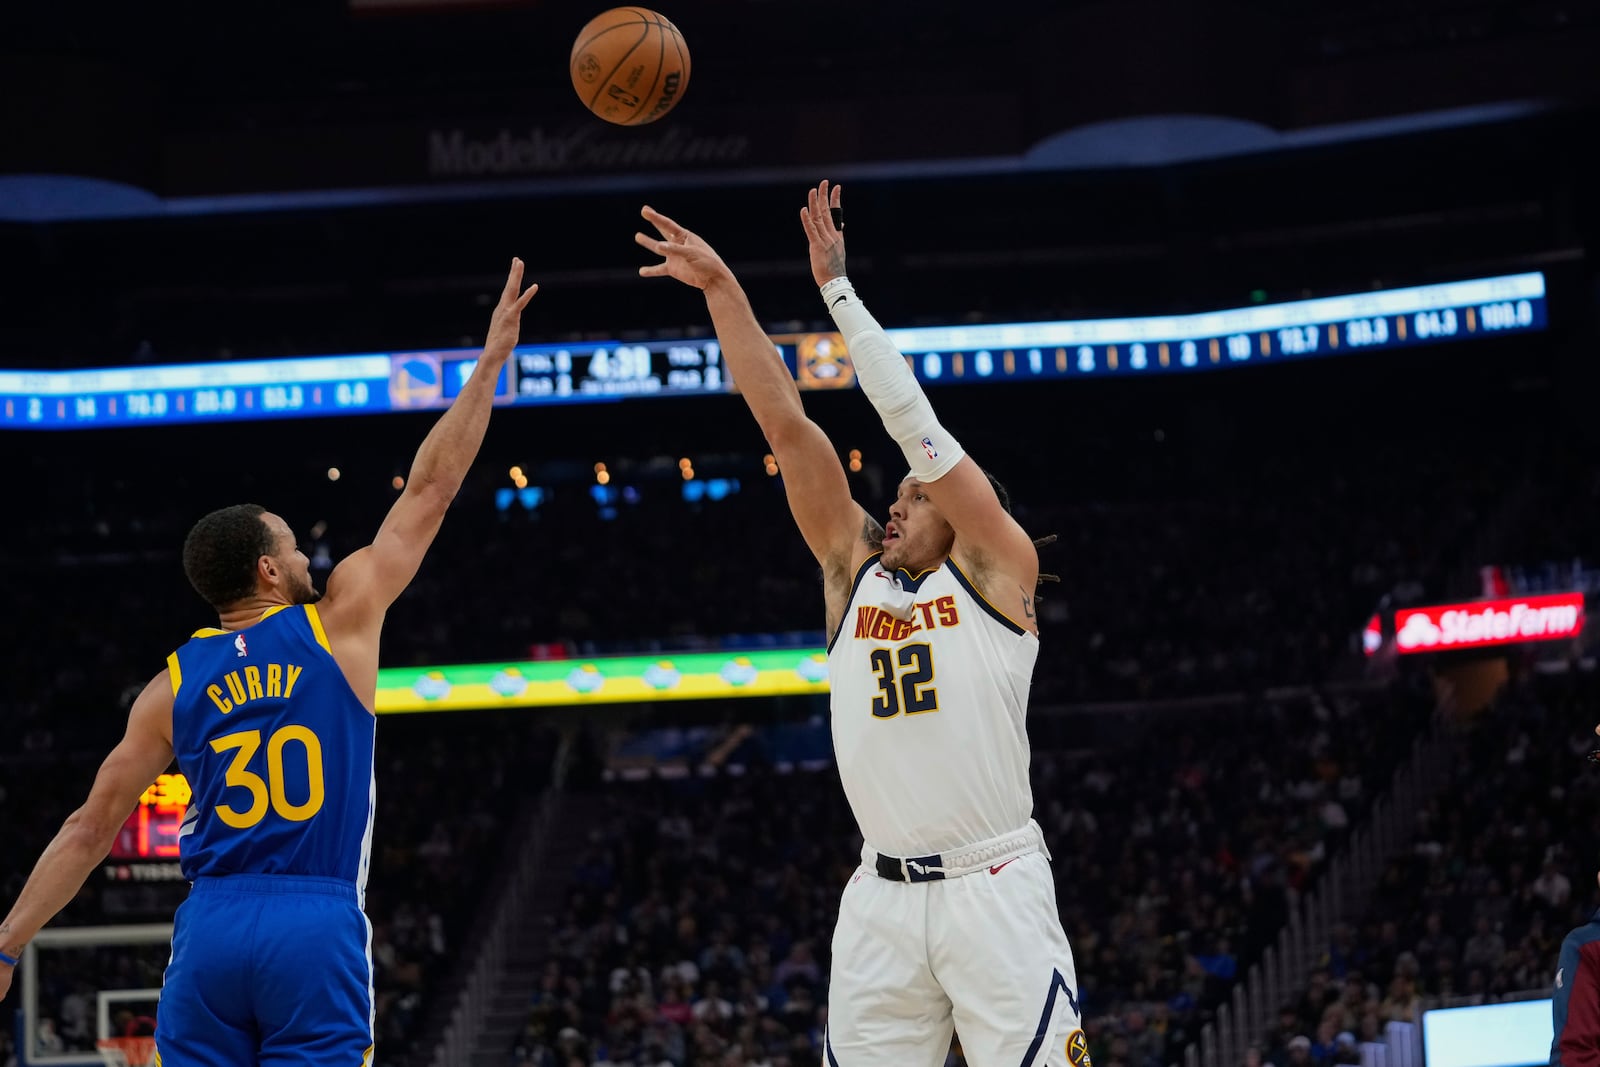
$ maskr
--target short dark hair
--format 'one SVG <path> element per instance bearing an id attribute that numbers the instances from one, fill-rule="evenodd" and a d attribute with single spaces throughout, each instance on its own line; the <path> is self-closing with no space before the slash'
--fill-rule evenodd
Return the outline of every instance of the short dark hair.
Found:
<path id="1" fill-rule="evenodd" d="M 184 571 L 194 589 L 212 606 L 220 609 L 250 595 L 255 589 L 255 570 L 259 558 L 274 552 L 272 531 L 261 519 L 267 509 L 255 504 L 239 504 L 213 511 L 196 522 L 186 537 L 182 552 Z"/>

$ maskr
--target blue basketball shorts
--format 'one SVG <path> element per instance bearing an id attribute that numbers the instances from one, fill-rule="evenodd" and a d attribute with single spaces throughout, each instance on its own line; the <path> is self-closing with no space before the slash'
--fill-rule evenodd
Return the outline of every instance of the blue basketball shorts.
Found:
<path id="1" fill-rule="evenodd" d="M 368 1067 L 373 1059 L 373 1001 L 370 927 L 353 884 L 334 879 L 275 875 L 236 875 L 198 879 L 176 914 L 172 953 L 157 1011 L 156 1043 L 161 1067 L 216 1067 L 257 1064 L 308 1067 Z"/>

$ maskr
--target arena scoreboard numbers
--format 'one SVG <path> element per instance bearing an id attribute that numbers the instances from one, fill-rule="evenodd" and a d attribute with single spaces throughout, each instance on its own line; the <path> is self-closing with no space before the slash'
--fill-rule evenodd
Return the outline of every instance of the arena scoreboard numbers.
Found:
<path id="1" fill-rule="evenodd" d="M 136 862 L 153 861 L 174 862 L 179 855 L 179 833 L 191 796 L 191 790 L 183 774 L 163 774 L 142 794 L 137 807 L 124 823 L 115 840 L 110 855 L 113 861 Z"/>
<path id="2" fill-rule="evenodd" d="M 1286 360 L 1298 360 L 1544 329 L 1547 321 L 1545 277 L 1537 272 L 1187 315 L 901 329 L 887 331 L 922 382 L 933 384 L 1163 375 Z M 439 409 L 449 404 L 476 368 L 476 349 L 350 355 L 56 372 L 0 369 L 0 429 L 67 429 L 191 422 L 252 420 Z M 497 381 L 496 402 L 510 406 L 612 402 L 637 398 L 720 394 L 734 390 L 718 345 L 713 338 L 519 346 Z M 837 333 L 779 334 L 771 338 L 802 389 L 846 388 L 855 382 L 848 354 Z"/>

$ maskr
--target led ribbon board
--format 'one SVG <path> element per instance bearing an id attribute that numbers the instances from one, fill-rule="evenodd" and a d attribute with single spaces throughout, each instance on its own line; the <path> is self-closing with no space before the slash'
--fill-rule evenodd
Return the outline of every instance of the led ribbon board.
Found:
<path id="1" fill-rule="evenodd" d="M 480 664 L 379 670 L 376 710 L 381 714 L 511 707 L 546 707 L 711 698 L 824 694 L 828 692 L 826 652 L 821 648 L 717 652 Z"/>
<path id="2" fill-rule="evenodd" d="M 1274 361 L 1306 359 L 1544 329 L 1547 322 L 1545 277 L 1537 272 L 1187 315 L 888 330 L 920 379 L 929 384 L 1146 376 L 1200 371 Z M 71 371 L 0 370 L 0 428 L 65 430 L 136 425 L 272 419 L 439 409 L 449 404 L 475 369 L 477 350 L 446 350 Z M 689 338 L 635 343 L 535 344 L 520 346 L 497 380 L 496 401 L 506 406 L 613 402 L 637 398 L 724 394 L 733 389 L 715 339 Z M 847 350 L 836 333 L 776 334 L 772 339 L 803 389 L 846 388 L 855 382 Z"/>

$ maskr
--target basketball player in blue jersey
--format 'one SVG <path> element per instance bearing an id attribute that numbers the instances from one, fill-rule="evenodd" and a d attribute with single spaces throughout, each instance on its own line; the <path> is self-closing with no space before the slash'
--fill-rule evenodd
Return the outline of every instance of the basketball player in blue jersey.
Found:
<path id="1" fill-rule="evenodd" d="M 811 191 L 802 215 L 814 279 L 848 349 L 858 382 L 910 465 L 882 526 L 853 500 L 838 452 L 803 410 L 796 384 L 765 334 L 732 272 L 704 240 L 649 207 L 643 211 L 660 236 L 636 235 L 636 242 L 664 259 L 640 269 L 643 276 L 670 276 L 703 291 L 727 366 L 778 460 L 793 517 L 823 571 L 832 733 L 841 781 L 865 843 L 861 865 L 843 890 L 833 941 L 824 1067 L 936 1067 L 944 1063 L 954 1028 L 973 1067 L 1090 1067 L 1072 954 L 1059 920 L 1048 853 L 1032 811 L 1025 709 L 1039 643 L 1033 601 L 1040 570 L 1034 543 L 1012 517 L 998 489 L 938 419 L 901 353 L 861 303 L 845 271 L 840 192 L 825 182 Z"/>
<path id="2" fill-rule="evenodd" d="M 0 929 L 0 997 L 7 991 L 25 944 L 71 900 L 106 853 L 142 793 L 175 758 L 193 793 L 179 835 L 181 868 L 193 889 L 176 914 L 172 953 L 157 1012 L 157 1062 L 173 1067 L 268 1064 L 364 1067 L 372 1060 L 374 1010 L 369 924 L 363 912 L 374 815 L 374 714 L 380 635 L 386 611 L 412 580 L 484 439 L 498 376 L 519 338 L 520 316 L 538 286 L 521 291 L 523 264 L 514 259 L 475 371 L 416 453 L 406 487 L 369 545 L 348 557 L 329 575 L 325 596 L 314 590 L 307 560 L 285 520 L 254 505 L 237 505 L 207 515 L 187 534 L 182 559 L 189 581 L 219 613 L 219 626 L 198 631 L 135 699 L 124 738 L 103 762 L 85 804 L 72 814 L 44 852 Z"/>

